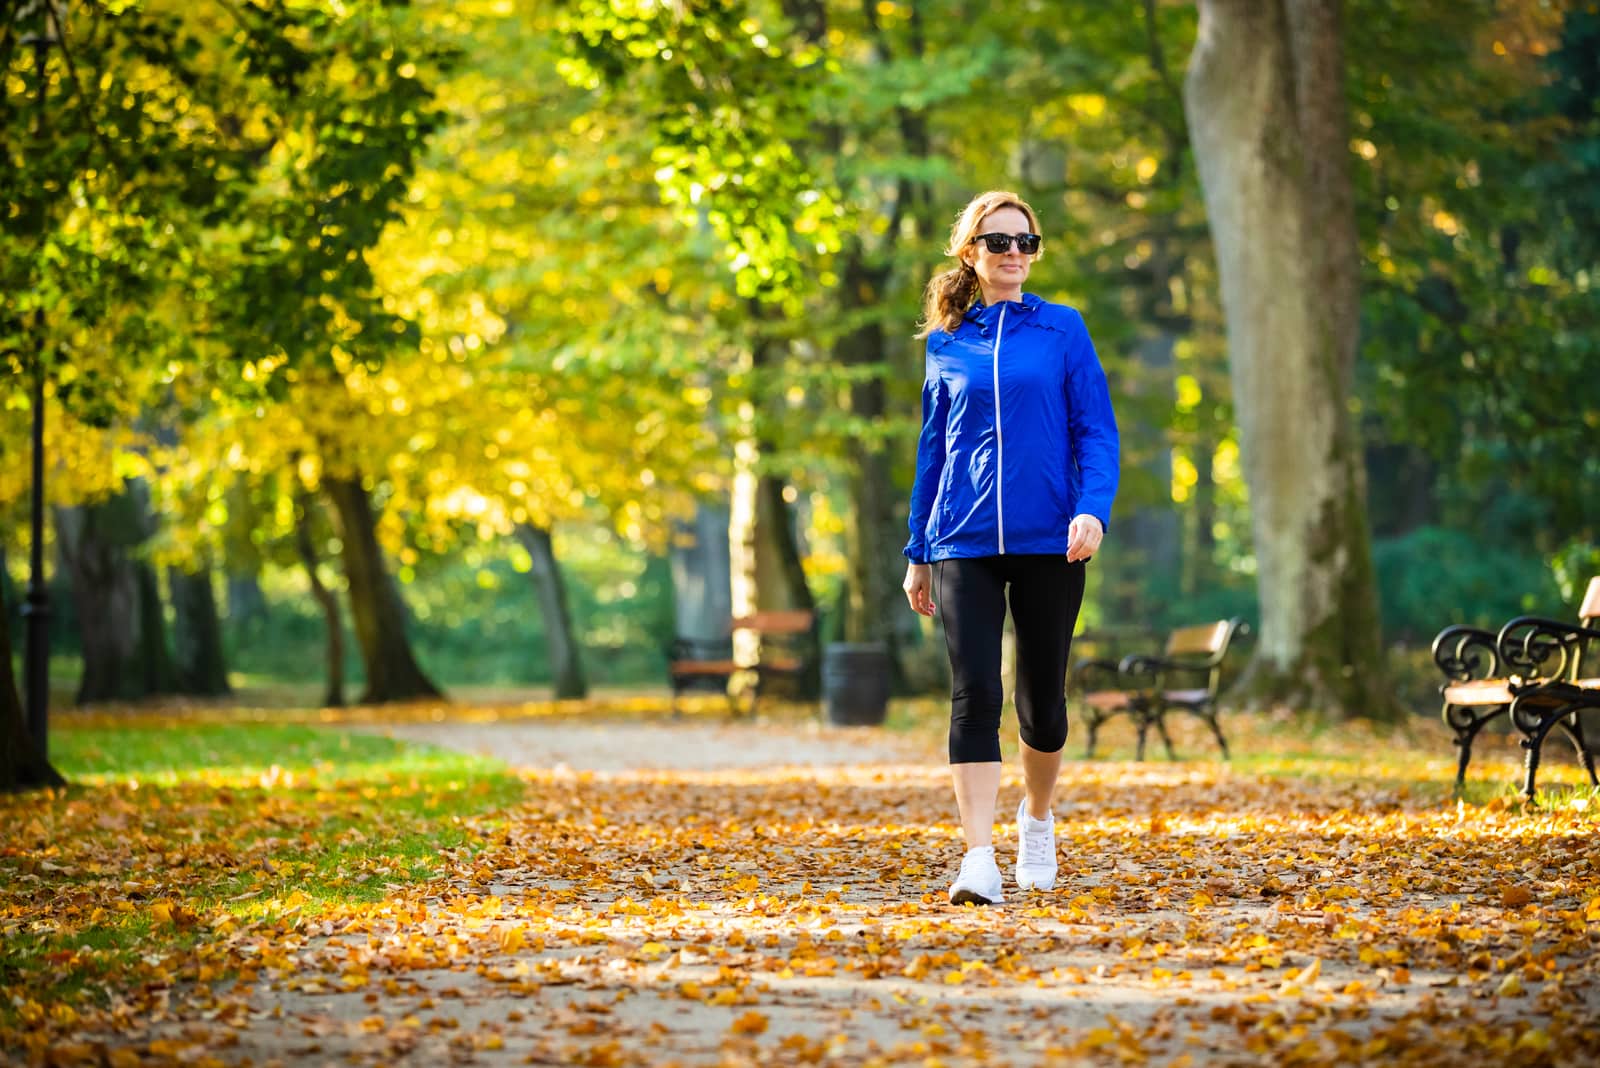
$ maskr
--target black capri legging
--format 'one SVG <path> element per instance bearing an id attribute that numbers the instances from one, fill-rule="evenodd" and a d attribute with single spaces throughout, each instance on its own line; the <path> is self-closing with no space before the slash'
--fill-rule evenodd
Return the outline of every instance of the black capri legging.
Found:
<path id="1" fill-rule="evenodd" d="M 999 728 L 1004 697 L 1001 666 L 1002 634 L 1006 609 L 1006 585 L 1010 586 L 1010 605 L 1016 636 L 1016 704 L 1022 741 L 1041 752 L 1059 752 L 1067 738 L 1065 679 L 1071 640 L 1085 588 L 1086 562 L 1069 562 L 1064 554 L 1010 555 L 945 560 L 935 564 L 935 595 L 945 630 L 952 671 L 952 705 L 948 755 L 951 763 L 1000 762 Z"/>

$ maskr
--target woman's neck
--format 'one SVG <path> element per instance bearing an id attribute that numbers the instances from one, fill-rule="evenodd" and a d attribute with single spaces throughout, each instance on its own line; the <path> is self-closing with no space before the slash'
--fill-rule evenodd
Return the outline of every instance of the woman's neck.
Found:
<path id="1" fill-rule="evenodd" d="M 980 284 L 980 289 L 983 302 L 986 306 L 991 306 L 996 303 L 1004 301 L 1020 302 L 1022 295 L 1022 290 L 1020 286 L 1005 288 L 993 288 Z"/>

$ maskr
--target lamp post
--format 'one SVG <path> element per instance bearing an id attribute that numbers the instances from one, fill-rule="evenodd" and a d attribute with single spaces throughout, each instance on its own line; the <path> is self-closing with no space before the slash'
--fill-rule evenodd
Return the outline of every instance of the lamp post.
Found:
<path id="1" fill-rule="evenodd" d="M 44 573 L 44 389 L 46 373 L 46 347 L 43 310 L 34 310 L 35 346 L 31 402 L 32 432 L 30 578 L 23 611 L 26 631 L 25 663 L 26 717 L 29 734 L 41 765 L 48 762 L 49 642 L 49 598 Z M 37 145 L 44 146 L 46 131 L 45 103 L 48 86 L 48 51 L 55 42 L 62 22 L 52 0 L 36 0 L 25 15 L 37 15 L 39 26 L 23 40 L 34 48 L 38 86 L 35 135 Z"/>

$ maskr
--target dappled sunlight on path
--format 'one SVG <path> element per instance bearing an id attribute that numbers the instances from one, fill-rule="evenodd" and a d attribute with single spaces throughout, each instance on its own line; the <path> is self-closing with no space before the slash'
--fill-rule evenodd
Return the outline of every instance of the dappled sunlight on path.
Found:
<path id="1" fill-rule="evenodd" d="M 1441 1064 L 1489 1054 L 1531 1063 L 1583 1063 L 1600 1040 L 1600 870 L 1593 815 L 1578 804 L 1526 810 L 1503 801 L 1461 805 L 1415 775 L 1432 756 L 1395 747 L 1376 759 L 1361 736 L 1320 745 L 1328 765 L 1293 776 L 1295 745 L 1280 744 L 1285 763 L 1069 761 L 1057 800 L 1063 879 L 1054 893 L 1015 893 L 998 909 L 951 908 L 943 895 L 961 849 L 946 777 L 928 732 L 843 734 L 794 725 L 692 723 L 656 725 L 658 746 L 637 761 L 520 760 L 518 795 L 454 820 L 461 839 L 439 853 L 439 877 L 417 882 L 395 874 L 375 900 L 288 894 L 188 916 L 197 939 L 162 963 L 162 978 L 115 992 L 113 1013 L 68 1019 L 44 1006 L 14 1042 L 63 1063 L 137 1052 L 155 1061 L 418 1063 L 703 1064 L 875 1063 L 1346 1063 L 1369 1060 Z M 528 753 L 551 756 L 609 732 L 626 753 L 629 726 L 589 722 L 529 725 Z M 1002 823 L 996 841 L 1008 882 L 1016 832 Z M 999 809 L 1015 806 L 1021 782 L 1008 775 Z M 70 823 L 60 812 L 49 831 L 68 849 Z M 762 759 L 717 764 L 729 750 Z M 699 751 L 706 767 L 677 759 Z"/>

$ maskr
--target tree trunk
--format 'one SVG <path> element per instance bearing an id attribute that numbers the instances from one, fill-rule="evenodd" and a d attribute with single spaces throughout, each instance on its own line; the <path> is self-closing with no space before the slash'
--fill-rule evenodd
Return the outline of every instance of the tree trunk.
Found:
<path id="1" fill-rule="evenodd" d="M 136 656 L 139 645 L 138 581 L 126 542 L 112 539 L 106 528 L 123 528 L 116 515 L 123 510 L 118 501 L 55 509 L 57 542 L 63 569 L 67 574 L 79 629 L 84 669 L 75 701 L 80 705 L 103 701 L 134 699 L 143 695 L 142 673 Z"/>
<path id="2" fill-rule="evenodd" d="M 265 621 L 268 615 L 266 599 L 261 589 L 258 576 L 254 573 L 236 572 L 228 574 L 227 583 L 227 608 L 229 624 L 235 627 L 244 627 L 254 622 Z"/>
<path id="3" fill-rule="evenodd" d="M 337 596 L 322 582 L 318 571 L 319 562 L 311 529 L 312 502 L 308 493 L 301 487 L 295 493 L 295 540 L 297 552 L 308 577 L 310 589 L 324 616 L 326 641 L 326 687 L 322 703 L 324 707 L 342 707 L 344 703 L 344 647 L 341 615 Z"/>
<path id="4" fill-rule="evenodd" d="M 846 543 L 848 582 L 842 633 L 847 642 L 885 642 L 889 652 L 892 689 L 904 690 L 904 671 L 900 659 L 898 617 L 904 611 L 899 574 L 901 526 L 887 448 L 881 436 L 859 431 L 851 439 L 850 505 L 846 517 Z M 872 377 L 853 382 L 849 388 L 849 411 L 863 429 L 879 424 L 886 415 L 886 345 L 881 322 L 869 318 L 835 344 L 835 359 L 845 367 L 874 370 Z M 845 314 L 857 313 L 881 302 L 889 273 L 887 267 L 869 268 L 858 246 L 846 260 L 840 294 Z"/>
<path id="5" fill-rule="evenodd" d="M 586 697 L 588 692 L 579 643 L 575 639 L 563 576 L 555 557 L 549 529 L 523 523 L 516 526 L 516 537 L 532 558 L 532 575 L 545 628 L 555 697 L 559 699 Z"/>
<path id="6" fill-rule="evenodd" d="M 758 472 L 760 458 L 774 449 L 761 432 L 758 424 L 746 427 L 735 447 L 735 473 L 730 513 L 730 583 L 734 614 L 738 617 L 765 610 L 816 610 L 804 573 L 782 478 Z M 797 682 L 798 697 L 812 698 L 820 691 L 820 658 L 815 643 L 805 656 L 812 669 Z M 761 653 L 759 639 L 746 631 L 735 636 L 735 658 L 744 665 L 758 662 Z M 759 380 L 776 357 L 771 341 L 759 340 L 752 353 L 753 377 Z M 758 410 L 765 400 L 758 396 L 751 403 Z"/>
<path id="7" fill-rule="evenodd" d="M 1257 556 L 1261 628 L 1246 690 L 1252 697 L 1349 716 L 1389 716 L 1397 706 L 1385 685 L 1359 441 L 1346 408 L 1359 334 L 1358 254 L 1347 143 L 1341 38 L 1336 0 L 1201 0 L 1199 33 L 1185 84 L 1185 103 L 1216 251 L 1230 352 L 1230 365 Z"/>
<path id="8" fill-rule="evenodd" d="M 209 565 L 204 565 L 197 570 L 185 572 L 175 568 L 168 571 L 169 595 L 173 605 L 175 618 L 173 639 L 175 664 L 181 693 L 218 697 L 230 693 L 222 641 L 222 635 Z"/>
<path id="9" fill-rule="evenodd" d="M 341 555 L 348 586 L 352 613 L 367 680 L 361 703 L 380 703 L 442 696 L 440 689 L 420 670 L 405 633 L 405 613 L 397 590 L 385 568 L 367 490 L 359 479 L 325 477 L 322 483 L 339 521 L 342 546 Z"/>
<path id="10" fill-rule="evenodd" d="M 159 581 L 153 566 L 143 560 L 135 560 L 134 565 L 138 620 L 135 657 L 139 675 L 140 696 L 180 693 L 178 673 L 167 639 L 167 631 Z"/>
<path id="11" fill-rule="evenodd" d="M 14 673 L 10 632 L 11 606 L 4 596 L 5 590 L 0 588 L 0 792 L 9 792 L 38 787 L 64 785 L 64 780 L 48 762 L 39 759 L 29 732 Z"/>
<path id="12" fill-rule="evenodd" d="M 727 508 L 702 502 L 698 504 L 693 521 L 676 524 L 670 557 L 673 580 L 675 631 L 678 636 L 707 639 L 722 638 L 733 613 L 730 586 L 729 514 Z"/>

